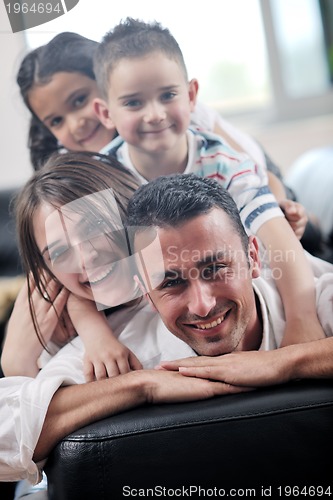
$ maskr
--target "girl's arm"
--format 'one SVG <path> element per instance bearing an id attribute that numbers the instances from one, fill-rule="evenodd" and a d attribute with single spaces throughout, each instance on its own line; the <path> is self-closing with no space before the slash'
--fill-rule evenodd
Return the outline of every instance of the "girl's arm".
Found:
<path id="1" fill-rule="evenodd" d="M 21 375 L 26 376 L 35 377 L 39 370 L 37 363 L 39 357 L 43 351 L 43 347 L 37 336 L 30 312 L 28 297 L 28 284 L 26 282 L 21 289 L 17 297 L 12 313 L 8 322 L 6 336 L 2 351 L 1 362 L 2 369 L 5 376 Z M 49 342 L 54 335 L 59 321 L 59 318 L 62 314 L 68 298 L 68 291 L 52 280 L 48 285 L 47 289 L 50 297 L 53 301 L 53 305 L 42 297 L 31 282 L 31 297 L 34 307 L 41 335 L 45 344 Z"/>
<path id="2" fill-rule="evenodd" d="M 268 257 L 269 264 L 283 303 L 286 319 L 286 327 L 281 346 L 325 338 L 324 333 L 317 316 L 315 294 L 314 277 L 308 261 L 301 245 L 286 220 L 281 217 L 276 217 L 265 222 L 259 229 L 257 234 L 265 246 L 265 251 Z"/>
<path id="3" fill-rule="evenodd" d="M 126 373 L 132 370 L 142 369 L 142 365 L 134 354 L 126 347 L 115 338 L 103 312 L 98 311 L 94 302 L 90 300 L 79 298 L 71 294 L 69 298 L 67 306 L 69 314 L 77 332 L 82 339 L 86 350 L 84 358 L 84 374 L 87 382 L 103 379 Z"/>

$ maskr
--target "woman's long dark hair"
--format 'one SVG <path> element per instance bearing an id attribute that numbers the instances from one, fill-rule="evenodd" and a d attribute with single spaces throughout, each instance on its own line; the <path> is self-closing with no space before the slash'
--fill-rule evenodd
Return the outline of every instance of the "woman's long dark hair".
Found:
<path id="1" fill-rule="evenodd" d="M 30 106 L 29 99 L 29 93 L 35 85 L 42 85 L 48 83 L 54 74 L 60 72 L 77 72 L 95 80 L 93 68 L 93 58 L 98 42 L 89 39 L 75 33 L 67 32 L 63 32 L 56 36 L 47 44 L 37 48 L 27 54 L 24 58 L 20 66 L 17 76 L 17 82 L 20 88 L 20 92 L 24 102 L 32 114 L 28 137 L 28 145 L 30 152 L 30 158 L 34 169 L 37 170 L 44 164 L 48 157 L 60 149 L 57 139 L 53 135 L 34 113 Z"/>
<path id="2" fill-rule="evenodd" d="M 83 152 L 81 153 L 71 153 L 57 154 L 49 158 L 46 164 L 32 176 L 17 196 L 13 206 L 15 213 L 18 238 L 22 262 L 27 278 L 30 311 L 37 335 L 41 343 L 45 347 L 38 323 L 31 296 L 32 292 L 32 282 L 43 297 L 48 296 L 47 289 L 47 284 L 50 279 L 57 280 L 45 262 L 42 254 L 36 242 L 34 223 L 36 212 L 43 203 L 48 203 L 58 209 L 66 204 L 80 199 L 85 196 L 111 188 L 122 220 L 125 220 L 129 200 L 139 186 L 138 182 L 132 174 L 113 157 L 107 157 L 93 153 Z"/>

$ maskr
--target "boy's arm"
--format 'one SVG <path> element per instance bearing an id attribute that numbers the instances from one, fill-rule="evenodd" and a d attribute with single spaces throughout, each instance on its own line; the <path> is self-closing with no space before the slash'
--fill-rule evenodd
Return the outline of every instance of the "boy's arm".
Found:
<path id="1" fill-rule="evenodd" d="M 308 261 L 301 245 L 286 220 L 280 216 L 267 221 L 259 228 L 257 235 L 264 244 L 272 274 L 282 299 L 286 320 L 285 334 L 281 345 L 286 345 L 320 339 L 325 337 L 324 333 L 317 316 L 316 307 L 314 277 Z"/>
<path id="2" fill-rule="evenodd" d="M 282 300 L 286 317 L 286 327 L 282 345 L 308 341 L 323 338 L 324 334 L 316 314 L 315 285 L 312 270 L 301 245 L 291 228 L 278 205 L 276 199 L 268 188 L 266 172 L 256 166 L 250 159 L 243 159 L 238 165 L 234 165 L 229 183 L 228 190 L 235 200 L 239 209 L 242 222 L 249 232 L 258 236 L 264 245 L 272 275 L 275 281 Z"/>
<path id="3" fill-rule="evenodd" d="M 85 347 L 84 364 L 84 374 L 87 382 L 98 380 L 129 372 L 131 370 L 141 369 L 142 365 L 134 354 L 125 346 L 115 338 L 103 312 L 99 312 L 96 308 L 95 303 L 91 300 L 79 298 L 71 294 L 68 300 L 67 308 L 71 319 L 79 336 L 81 337 Z"/>
<path id="4" fill-rule="evenodd" d="M 39 370 L 37 363 L 38 359 L 44 349 L 37 336 L 31 316 L 28 299 L 28 286 L 25 282 L 18 295 L 12 313 L 8 322 L 6 336 L 2 351 L 1 362 L 2 369 L 5 376 L 21 375 L 26 376 L 35 377 Z M 33 302 L 37 320 L 45 345 L 49 342 L 54 333 L 68 298 L 68 291 L 53 281 L 48 284 L 48 292 L 53 301 L 53 305 L 42 297 L 36 288 L 31 287 L 32 293 L 31 297 Z"/>

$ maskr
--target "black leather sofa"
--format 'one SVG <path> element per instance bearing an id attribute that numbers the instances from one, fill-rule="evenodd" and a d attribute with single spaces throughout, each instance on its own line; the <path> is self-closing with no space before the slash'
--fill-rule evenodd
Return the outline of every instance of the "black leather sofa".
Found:
<path id="1" fill-rule="evenodd" d="M 18 190 L 14 189 L 0 190 L 0 355 L 1 353 L 1 347 L 5 329 L 5 325 L 10 313 L 11 300 L 8 296 L 8 304 L 5 295 L 9 295 L 8 290 L 12 287 L 12 283 L 16 283 L 16 277 L 20 275 L 22 271 L 16 238 L 15 224 L 11 209 L 11 202 Z M 0 375 L 2 374 L 0 367 Z"/>
<path id="2" fill-rule="evenodd" d="M 0 271 L 0 277 L 10 277 L 18 275 L 22 272 L 17 247 L 15 225 L 10 206 L 13 198 L 18 191 L 15 189 L 0 190 Z"/>
<path id="3" fill-rule="evenodd" d="M 10 212 L 10 202 L 15 194 L 17 189 L 8 189 L 4 190 L 0 190 L 0 306 L 0 355 L 5 330 L 5 326 L 11 310 L 12 301 L 14 297 L 12 280 L 16 281 L 16 276 L 20 275 L 22 271 L 15 234 L 15 224 Z M 9 500 L 13 499 L 15 483 L 0 483 L 0 498 L 3 500 Z M 2 371 L 0 365 L 0 377 L 2 377 Z M 10 293 L 8 293 L 8 287 L 10 287 Z"/>
<path id="4" fill-rule="evenodd" d="M 333 380 L 321 381 L 302 381 L 242 394 L 225 396 L 199 402 L 141 407 L 97 422 L 73 433 L 60 442 L 49 457 L 46 468 L 49 484 L 49 500 L 106 500 L 139 497 L 170 497 L 193 498 L 231 496 L 238 498 L 244 496 L 282 498 L 307 495 L 317 497 L 314 493 L 333 488 Z M 298 494 L 302 489 L 303 495 Z"/>
<path id="5" fill-rule="evenodd" d="M 13 288 L 16 288 L 16 278 L 21 275 L 22 271 L 16 237 L 15 224 L 11 209 L 11 202 L 17 191 L 16 189 L 8 189 L 4 190 L 0 190 L 0 354 L 5 329 L 5 325 L 10 313 L 13 299 Z M 0 376 L 2 375 L 0 366 Z"/>

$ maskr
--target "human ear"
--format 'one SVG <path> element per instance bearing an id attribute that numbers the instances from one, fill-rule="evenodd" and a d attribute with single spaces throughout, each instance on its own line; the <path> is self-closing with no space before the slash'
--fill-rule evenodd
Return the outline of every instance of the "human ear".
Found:
<path id="1" fill-rule="evenodd" d="M 99 98 L 95 98 L 93 102 L 94 111 L 105 128 L 109 130 L 113 130 L 116 128 L 115 127 L 111 119 L 109 114 L 109 110 L 107 104 L 103 99 Z"/>
<path id="2" fill-rule="evenodd" d="M 188 89 L 190 105 L 190 110 L 193 111 L 195 107 L 197 99 L 197 95 L 199 87 L 199 85 L 198 80 L 194 79 L 193 79 L 189 82 L 188 87 L 189 85 Z"/>
<path id="3" fill-rule="evenodd" d="M 248 255 L 250 264 L 251 276 L 252 278 L 256 278 L 260 276 L 260 272 L 261 264 L 259 254 L 259 248 L 257 239 L 253 236 L 249 236 Z"/>

